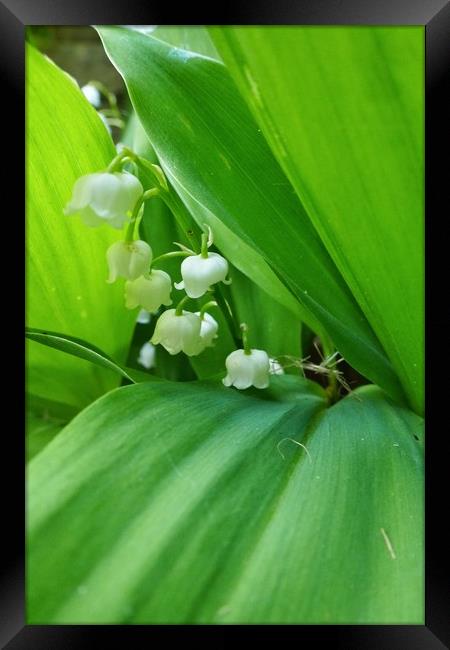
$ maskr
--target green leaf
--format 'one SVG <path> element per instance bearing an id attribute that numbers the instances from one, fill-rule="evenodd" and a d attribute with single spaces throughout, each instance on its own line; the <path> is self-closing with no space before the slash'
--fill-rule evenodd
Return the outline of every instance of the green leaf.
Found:
<path id="1" fill-rule="evenodd" d="M 377 387 L 364 387 L 327 410 L 321 388 L 303 379 L 273 376 L 270 390 L 241 392 L 212 383 L 160 383 L 128 386 L 109 393 L 77 416 L 29 465 L 27 489 L 27 611 L 29 624 L 132 623 L 356 623 L 360 624 L 423 623 L 423 453 L 414 437 L 421 429 L 422 419 L 392 404 Z"/>
<path id="2" fill-rule="evenodd" d="M 239 322 L 245 322 L 249 328 L 249 338 L 251 342 L 251 347 L 266 350 L 270 357 L 289 355 L 300 358 L 302 354 L 301 337 L 301 322 L 290 311 L 267 295 L 263 290 L 241 273 L 232 268 L 230 275 L 232 281 L 230 291 L 237 317 Z"/>
<path id="3" fill-rule="evenodd" d="M 47 400 L 28 394 L 26 398 L 26 457 L 28 461 L 39 453 L 68 423 L 77 413 L 77 409 L 66 404 L 62 404 L 51 400 Z"/>
<path id="4" fill-rule="evenodd" d="M 133 383 L 137 383 L 123 368 L 107 355 L 99 348 L 90 344 L 83 340 L 65 334 L 32 328 L 26 328 L 26 337 L 31 340 L 35 341 L 49 347 L 91 362 L 101 367 L 109 369 L 125 378 Z"/>
<path id="5" fill-rule="evenodd" d="M 157 26 L 148 30 L 148 34 L 158 39 L 182 49 L 191 51 L 217 60 L 221 59 L 208 32 L 204 26 L 164 26 Z"/>
<path id="6" fill-rule="evenodd" d="M 120 234 L 105 226 L 96 229 L 86 227 L 77 216 L 65 217 L 62 210 L 71 197 L 73 185 L 79 176 L 104 169 L 115 154 L 114 145 L 102 122 L 71 78 L 27 43 L 27 234 L 26 243 L 27 265 L 27 323 L 30 327 L 65 332 L 71 336 L 91 341 L 120 362 L 125 362 L 135 317 L 124 308 L 123 287 L 119 284 L 107 285 L 106 250 L 111 243 L 120 238 Z M 28 390 L 38 395 L 79 407 L 84 406 L 103 393 L 118 385 L 117 376 L 93 365 L 86 364 L 78 359 L 30 342 L 27 348 L 27 368 Z"/>
<path id="7" fill-rule="evenodd" d="M 342 354 L 361 372 L 401 399 L 402 392 L 394 372 L 379 343 L 318 236 L 296 195 L 275 159 L 224 66 L 214 60 L 169 46 L 149 36 L 114 27 L 102 27 L 99 31 L 108 55 L 124 78 L 134 107 L 165 170 L 177 190 L 181 189 L 224 224 L 228 231 L 258 252 L 294 294 L 302 308 L 302 319 L 314 328 L 318 320 L 325 328 Z"/>
<path id="8" fill-rule="evenodd" d="M 282 167 L 295 188 L 322 239 L 387 353 L 414 408 L 421 413 L 423 409 L 424 351 L 424 130 L 424 27 L 340 27 L 329 29 L 320 27 L 212 28 L 211 32 L 222 56 L 258 121 Z"/>

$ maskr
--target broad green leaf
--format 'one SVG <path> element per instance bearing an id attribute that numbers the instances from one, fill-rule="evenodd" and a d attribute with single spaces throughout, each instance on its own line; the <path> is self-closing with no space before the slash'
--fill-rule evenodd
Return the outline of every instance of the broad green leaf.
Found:
<path id="1" fill-rule="evenodd" d="M 257 119 L 276 156 L 301 199 L 313 223 L 387 353 L 414 408 L 423 412 L 424 346 L 424 48 L 423 27 L 341 27 L 212 28 L 212 35 L 229 69 Z"/>
<path id="2" fill-rule="evenodd" d="M 78 217 L 65 217 L 62 210 L 71 197 L 72 189 L 77 177 L 104 169 L 115 154 L 114 146 L 101 120 L 77 87 L 73 80 L 49 60 L 27 44 L 27 166 L 26 170 L 27 218 L 26 248 L 27 262 L 27 326 L 64 332 L 71 336 L 88 340 L 121 362 L 125 361 L 134 323 L 134 316 L 123 307 L 123 287 L 118 283 L 107 286 L 106 250 L 111 243 L 120 238 L 120 233 L 107 227 L 87 228 Z M 27 368 L 28 390 L 38 395 L 80 407 L 119 384 L 118 379 L 114 374 L 75 358 L 30 342 L 28 346 Z"/>
<path id="3" fill-rule="evenodd" d="M 28 394 L 26 397 L 26 459 L 28 461 L 39 453 L 68 423 L 77 413 L 77 409 L 66 404 L 62 404 L 51 400 L 47 400 Z"/>
<path id="4" fill-rule="evenodd" d="M 318 236 L 297 196 L 275 159 L 224 66 L 219 62 L 165 44 L 149 36 L 114 27 L 102 27 L 99 31 L 108 55 L 124 78 L 134 107 L 164 168 L 180 187 L 203 206 L 237 236 L 261 255 L 294 294 L 302 308 L 303 320 L 311 324 L 310 314 L 321 323 L 343 355 L 361 372 L 401 399 L 402 393 L 399 383 L 379 343 Z"/>
<path id="5" fill-rule="evenodd" d="M 423 453 L 414 436 L 421 431 L 422 419 L 392 403 L 376 386 L 364 387 L 327 410 L 320 387 L 295 377 L 273 377 L 269 390 L 240 392 L 214 383 L 159 383 L 128 386 L 109 393 L 79 414 L 29 465 L 27 492 L 27 611 L 29 624 L 130 623 L 305 623 L 381 624 L 423 622 Z"/>

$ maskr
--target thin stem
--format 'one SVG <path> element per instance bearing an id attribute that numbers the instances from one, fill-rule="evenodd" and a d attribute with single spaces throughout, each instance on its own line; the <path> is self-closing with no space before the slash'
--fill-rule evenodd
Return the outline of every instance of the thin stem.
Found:
<path id="1" fill-rule="evenodd" d="M 330 402 L 333 403 L 337 401 L 339 396 L 339 391 L 337 378 L 333 368 L 331 368 L 328 374 L 328 384 L 327 391 L 329 395 Z M 330 337 L 326 334 L 323 331 L 320 338 L 322 346 L 325 359 L 331 359 L 336 352 L 336 349 Z"/>
<path id="2" fill-rule="evenodd" d="M 204 315 L 209 308 L 212 307 L 217 307 L 218 305 L 216 301 L 210 301 L 206 303 L 201 307 L 199 315 L 201 320 L 203 320 L 204 316 Z"/>
<path id="3" fill-rule="evenodd" d="M 190 299 L 189 296 L 186 295 L 177 305 L 175 309 L 175 315 L 180 316 L 182 315 L 183 309 L 183 305 Z"/>
<path id="4" fill-rule="evenodd" d="M 193 228 L 193 221 L 191 215 L 178 196 L 169 185 L 162 169 L 158 166 L 139 156 L 127 147 L 124 147 L 122 152 L 136 162 L 144 171 L 149 172 L 156 183 L 161 192 L 161 198 L 172 213 L 193 249 L 197 252 L 199 248 L 199 243 Z"/>
<path id="5" fill-rule="evenodd" d="M 120 118 L 120 112 L 118 108 L 117 101 L 115 94 L 110 91 L 104 84 L 98 81 L 89 81 L 88 85 L 94 86 L 99 92 L 105 96 L 110 106 L 111 111 L 116 117 Z"/>
<path id="6" fill-rule="evenodd" d="M 160 192 L 159 188 L 152 188 L 144 192 L 143 196 L 143 200 L 145 201 L 149 199 L 159 195 L 161 193 Z"/>
<path id="7" fill-rule="evenodd" d="M 246 323 L 241 323 L 240 327 L 241 327 L 244 352 L 247 355 L 251 355 L 251 350 L 250 345 L 248 339 L 248 327 Z"/>
<path id="8" fill-rule="evenodd" d="M 112 173 L 120 169 L 122 165 L 123 161 L 123 160 L 127 154 L 126 154 L 124 150 L 123 150 L 118 154 L 116 155 L 106 169 L 107 173 Z"/>
<path id="9" fill-rule="evenodd" d="M 139 213 L 145 201 L 159 194 L 159 188 L 153 188 L 143 193 L 136 203 L 132 213 L 131 219 L 126 232 L 125 241 L 129 242 L 133 241 L 134 237 L 134 233 L 135 225 L 139 215 Z"/>
<path id="10" fill-rule="evenodd" d="M 208 234 L 202 233 L 201 238 L 201 257 L 207 259 L 208 257 Z"/>
<path id="11" fill-rule="evenodd" d="M 167 259 L 183 256 L 185 257 L 193 255 L 191 253 L 184 251 L 173 251 L 161 255 L 157 257 L 153 260 L 152 265 L 157 262 Z"/>

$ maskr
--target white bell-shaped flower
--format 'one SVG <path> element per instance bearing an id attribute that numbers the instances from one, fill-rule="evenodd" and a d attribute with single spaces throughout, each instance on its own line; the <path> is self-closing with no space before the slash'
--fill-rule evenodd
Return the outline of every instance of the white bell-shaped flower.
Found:
<path id="1" fill-rule="evenodd" d="M 156 350 L 155 346 L 148 342 L 141 347 L 137 361 L 141 365 L 147 369 L 154 368 L 156 364 L 155 362 Z"/>
<path id="2" fill-rule="evenodd" d="M 98 89 L 94 86 L 90 84 L 85 85 L 80 88 L 82 92 L 91 105 L 97 108 L 101 105 L 101 95 Z"/>
<path id="3" fill-rule="evenodd" d="M 194 298 L 198 298 L 204 295 L 210 286 L 226 279 L 228 271 L 228 264 L 227 260 L 217 253 L 208 253 L 206 258 L 201 255 L 190 256 L 183 260 L 181 267 L 182 282 L 174 284 L 177 289 L 184 289 L 189 297 Z"/>
<path id="4" fill-rule="evenodd" d="M 125 282 L 125 300 L 126 308 L 133 309 L 140 306 L 150 313 L 156 312 L 162 304 L 167 306 L 173 303 L 170 297 L 172 286 L 171 277 L 165 272 L 161 270 L 152 270 L 151 272 L 139 277 L 136 280 Z"/>
<path id="5" fill-rule="evenodd" d="M 160 316 L 156 324 L 154 333 L 151 341 L 154 345 L 161 344 L 171 355 L 175 355 L 181 351 L 190 357 L 196 355 L 201 340 L 200 338 L 201 322 L 199 316 L 193 312 L 184 311 L 178 316 L 175 309 L 169 309 Z"/>
<path id="6" fill-rule="evenodd" d="M 153 257 L 151 247 L 145 242 L 141 240 L 127 242 L 123 241 L 116 242 L 109 247 L 107 251 L 107 260 L 109 268 L 109 274 L 108 283 L 112 283 L 119 277 L 123 277 L 129 280 L 135 280 L 148 271 Z"/>
<path id="7" fill-rule="evenodd" d="M 64 209 L 64 215 L 70 215 L 78 213 L 86 225 L 94 227 L 106 223 L 117 229 L 121 229 L 127 219 L 127 213 L 133 209 L 136 203 L 143 193 L 143 188 L 139 180 L 133 174 L 118 172 L 111 173 L 106 172 L 90 174 L 83 176 L 77 180 L 74 186 L 71 200 Z"/>
<path id="8" fill-rule="evenodd" d="M 233 352 L 227 357 L 225 362 L 227 371 L 227 375 L 222 381 L 225 386 L 234 386 L 240 390 L 248 388 L 252 385 L 260 389 L 266 388 L 269 384 L 269 377 L 270 363 L 268 355 L 265 351 L 255 349 L 251 349 L 250 354 L 246 354 L 242 348 Z"/>
<path id="9" fill-rule="evenodd" d="M 210 347 L 214 345 L 214 341 L 217 337 L 218 325 L 217 321 L 208 313 L 204 312 L 201 321 L 200 338 L 198 346 L 198 350 L 196 354 L 200 354 L 206 347 Z M 200 317 L 201 312 L 196 312 L 195 314 Z"/>

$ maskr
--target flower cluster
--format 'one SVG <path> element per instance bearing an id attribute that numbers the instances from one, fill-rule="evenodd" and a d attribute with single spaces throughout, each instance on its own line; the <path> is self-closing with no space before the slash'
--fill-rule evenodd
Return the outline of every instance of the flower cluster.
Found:
<path id="1" fill-rule="evenodd" d="M 183 309 L 186 301 L 203 297 L 212 286 L 221 282 L 228 283 L 228 262 L 222 255 L 208 251 L 213 242 L 212 232 L 202 235 L 201 249 L 199 253 L 180 245 L 181 250 L 168 253 L 154 260 L 151 246 L 147 242 L 134 238 L 135 223 L 142 214 L 144 201 L 168 189 L 166 184 L 145 192 L 141 182 L 132 174 L 125 171 L 117 171 L 126 155 L 136 155 L 128 151 L 119 154 L 106 171 L 83 176 L 76 181 L 71 199 L 64 211 L 66 215 L 78 214 L 86 225 L 93 227 L 106 223 L 118 230 L 127 224 L 126 238 L 112 244 L 107 251 L 106 256 L 109 272 L 108 283 L 113 283 L 119 278 L 125 278 L 125 305 L 127 309 L 141 308 L 139 319 L 144 314 L 155 314 L 163 307 L 172 305 L 172 279 L 165 271 L 153 268 L 154 263 L 173 256 L 186 256 L 180 267 L 182 281 L 173 285 L 178 290 L 184 290 L 185 294 L 176 307 L 164 310 L 157 320 L 151 340 L 142 348 L 139 363 L 149 368 L 154 366 L 154 346 L 160 344 L 172 355 L 182 352 L 188 356 L 200 355 L 206 348 L 213 346 L 218 334 L 218 322 L 205 310 L 218 304 L 213 301 L 207 302 L 198 313 Z M 271 369 L 269 357 L 265 351 L 250 348 L 247 341 L 247 327 L 243 326 L 244 349 L 235 350 L 226 359 L 227 374 L 223 381 L 224 386 L 234 386 L 238 389 L 245 389 L 251 386 L 262 389 L 268 386 Z M 158 167 L 157 179 L 163 174 Z"/>

